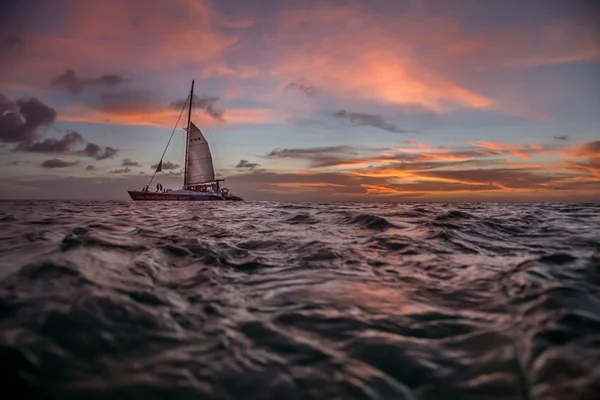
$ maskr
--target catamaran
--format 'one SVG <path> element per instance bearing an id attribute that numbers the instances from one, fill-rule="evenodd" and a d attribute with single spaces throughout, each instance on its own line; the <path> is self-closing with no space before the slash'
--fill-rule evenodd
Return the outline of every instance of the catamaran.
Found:
<path id="1" fill-rule="evenodd" d="M 174 132 L 175 127 L 149 184 L 141 190 L 127 191 L 133 201 L 161 201 L 170 200 L 187 201 L 228 200 L 239 201 L 243 199 L 230 193 L 229 189 L 220 186 L 224 179 L 216 179 L 210 149 L 207 141 L 201 131 L 191 120 L 194 91 L 194 81 L 192 81 L 191 89 L 188 99 L 184 105 L 188 105 L 187 125 L 186 129 L 186 147 L 184 169 L 184 178 L 183 187 L 179 189 L 164 189 L 161 184 L 157 184 L 156 192 L 149 189 L 157 173 L 162 171 L 164 157 Z"/>

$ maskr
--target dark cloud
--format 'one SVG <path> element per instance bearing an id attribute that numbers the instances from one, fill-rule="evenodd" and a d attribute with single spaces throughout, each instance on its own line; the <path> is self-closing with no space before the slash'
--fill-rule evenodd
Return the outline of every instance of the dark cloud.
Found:
<path id="1" fill-rule="evenodd" d="M 398 133 L 404 133 L 413 132 L 415 131 L 405 130 L 400 128 L 394 124 L 386 121 L 381 115 L 358 113 L 352 112 L 348 112 L 344 110 L 340 110 L 334 113 L 335 117 L 347 119 L 356 125 L 369 126 L 375 127 L 384 130 L 391 132 Z"/>
<path id="2" fill-rule="evenodd" d="M 221 99 L 218 97 L 199 97 L 194 95 L 193 105 L 194 109 L 198 108 L 202 109 L 209 115 L 213 118 L 219 120 L 223 121 L 224 110 L 216 107 L 216 103 Z M 187 104 L 187 99 L 180 99 L 172 102 L 171 105 L 172 108 L 179 110 L 184 107 L 185 104 Z"/>
<path id="3" fill-rule="evenodd" d="M 244 159 L 243 159 L 238 162 L 238 163 L 235 167 L 235 168 L 240 169 L 246 169 L 253 170 L 261 166 L 257 163 L 252 163 Z"/>
<path id="4" fill-rule="evenodd" d="M 142 166 L 139 162 L 131 160 L 127 158 L 125 158 L 124 160 L 123 158 L 122 165 L 124 167 L 140 167 Z"/>
<path id="5" fill-rule="evenodd" d="M 113 158 L 117 153 L 118 149 L 110 147 L 101 148 L 97 143 L 88 142 L 84 150 L 80 151 L 79 154 L 87 156 L 93 158 L 97 160 L 101 160 Z"/>
<path id="6" fill-rule="evenodd" d="M 26 99 L 22 98 L 13 102 L 4 95 L 0 93 L 0 141 L 10 143 L 30 142 L 37 139 L 40 136 L 39 129 L 50 125 L 55 122 L 57 115 L 56 111 L 35 98 Z"/>
<path id="7" fill-rule="evenodd" d="M 169 161 L 164 161 L 162 164 L 162 170 L 174 170 L 180 168 L 180 165 L 178 164 L 173 163 Z M 151 169 L 156 169 L 158 166 L 158 164 L 154 164 L 156 165 L 151 165 Z"/>
<path id="8" fill-rule="evenodd" d="M 295 90 L 299 91 L 303 93 L 307 96 L 311 97 L 315 96 L 318 92 L 318 91 L 317 87 L 309 83 L 305 83 L 301 81 L 294 81 L 296 82 L 291 82 L 284 88 L 287 90 Z"/>
<path id="9" fill-rule="evenodd" d="M 80 162 L 78 161 L 69 162 L 55 158 L 54 159 L 50 159 L 45 161 L 41 164 L 42 167 L 51 169 L 56 168 L 61 168 L 73 166 L 78 164 Z"/>
<path id="10" fill-rule="evenodd" d="M 88 165 L 85 170 L 87 171 L 91 171 L 95 170 L 95 167 L 92 165 Z"/>
<path id="11" fill-rule="evenodd" d="M 52 82 L 54 86 L 59 86 L 71 93 L 79 93 L 85 90 L 86 88 L 95 86 L 106 87 L 113 87 L 131 81 L 131 79 L 118 74 L 105 74 L 95 78 L 84 78 L 86 79 L 79 78 L 73 70 L 67 69 Z"/>
<path id="12" fill-rule="evenodd" d="M 127 173 L 131 172 L 131 169 L 129 168 L 120 168 L 122 169 L 117 169 L 110 171 L 110 173 L 115 174 Z"/>
<path id="13" fill-rule="evenodd" d="M 564 141 L 568 141 L 569 140 L 569 136 L 565 135 L 561 136 L 553 136 L 553 139 L 558 140 Z"/>
<path id="14" fill-rule="evenodd" d="M 39 140 L 40 129 L 51 125 L 55 122 L 57 115 L 55 110 L 34 98 L 28 99 L 19 99 L 13 102 L 5 96 L 0 93 L 0 142 L 15 143 L 14 151 L 60 154 L 75 152 L 77 154 L 88 156 L 100 160 L 114 157 L 118 150 L 111 147 L 102 148 L 97 144 L 89 142 L 83 150 L 77 151 L 75 146 L 85 141 L 82 135 L 74 131 L 69 131 L 60 139 L 50 138 Z"/>
<path id="15" fill-rule="evenodd" d="M 60 139 L 51 138 L 40 141 L 28 142 L 21 142 L 15 147 L 14 151 L 34 152 L 43 153 L 67 153 L 73 151 L 75 146 L 84 142 L 83 137 L 77 132 L 73 131 L 69 131 Z"/>

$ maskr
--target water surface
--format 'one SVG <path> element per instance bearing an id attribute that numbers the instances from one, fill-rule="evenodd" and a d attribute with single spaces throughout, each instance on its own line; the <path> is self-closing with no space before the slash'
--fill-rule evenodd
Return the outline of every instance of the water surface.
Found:
<path id="1" fill-rule="evenodd" d="M 600 389 L 600 204 L 402 204 L 219 202 L 177 203 L 1 201 L 0 208 L 0 370 L 6 386 L 32 398 L 115 399 L 596 399 Z"/>

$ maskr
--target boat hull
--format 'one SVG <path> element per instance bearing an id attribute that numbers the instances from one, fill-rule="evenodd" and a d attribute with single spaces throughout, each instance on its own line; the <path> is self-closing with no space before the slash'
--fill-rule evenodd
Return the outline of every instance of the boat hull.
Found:
<path id="1" fill-rule="evenodd" d="M 137 201 L 222 201 L 226 199 L 216 194 L 208 193 L 167 193 L 155 192 L 133 191 L 128 191 L 129 194 L 132 200 Z"/>

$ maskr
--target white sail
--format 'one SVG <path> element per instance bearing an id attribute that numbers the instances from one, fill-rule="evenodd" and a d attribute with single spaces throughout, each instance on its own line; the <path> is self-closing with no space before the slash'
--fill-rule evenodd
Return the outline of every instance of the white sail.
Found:
<path id="1" fill-rule="evenodd" d="M 185 180 L 185 185 L 189 185 L 214 180 L 215 176 L 212 159 L 208 143 L 199 128 L 190 121 L 190 129 L 188 137 L 187 166 Z"/>

